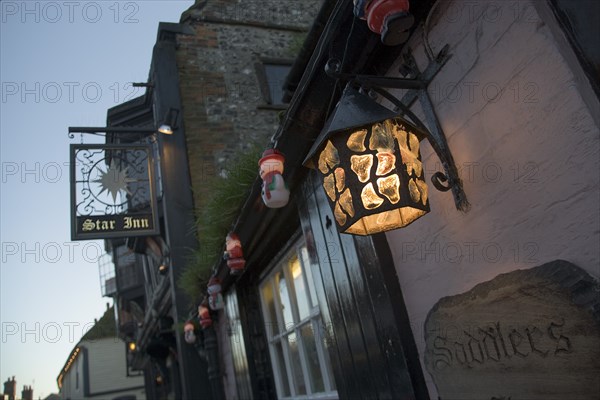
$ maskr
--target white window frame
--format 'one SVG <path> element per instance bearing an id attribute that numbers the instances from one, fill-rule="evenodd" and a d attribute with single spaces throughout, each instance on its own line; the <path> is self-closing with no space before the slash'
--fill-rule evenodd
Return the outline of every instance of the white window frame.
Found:
<path id="1" fill-rule="evenodd" d="M 305 240 L 301 237 L 293 241 L 293 245 L 278 256 L 275 263 L 261 279 L 259 286 L 259 291 L 262 310 L 265 319 L 267 338 L 272 367 L 277 391 L 279 399 L 338 399 L 338 394 L 334 387 L 334 377 L 330 374 L 332 370 L 328 354 L 323 342 L 323 334 L 321 314 L 312 279 L 312 272 L 302 254 L 302 248 L 306 248 Z M 301 335 L 301 329 L 311 323 L 320 368 L 325 392 L 311 393 L 313 386 L 306 356 L 304 340 Z M 294 256 L 297 257 L 302 271 L 302 277 L 310 308 L 308 316 L 300 321 L 294 281 L 287 267 L 289 262 Z M 306 394 L 298 395 L 296 390 L 287 338 L 291 334 L 295 334 L 298 345 L 298 352 Z M 284 325 L 281 303 L 275 277 L 278 272 L 283 272 L 292 309 L 293 326 L 285 326 L 285 329 L 281 330 Z M 267 285 L 271 285 L 277 321 L 266 321 L 269 311 L 268 307 L 263 296 L 263 288 Z M 281 345 L 287 375 L 282 373 L 276 351 L 276 345 Z M 284 396 L 283 391 L 284 379 L 286 379 L 290 390 L 290 396 Z M 273 323 L 277 322 L 277 333 L 274 333 Z"/>

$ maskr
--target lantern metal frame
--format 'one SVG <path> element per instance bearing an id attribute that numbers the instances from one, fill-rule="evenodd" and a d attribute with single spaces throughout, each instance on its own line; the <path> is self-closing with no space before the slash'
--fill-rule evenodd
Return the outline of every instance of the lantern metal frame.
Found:
<path id="1" fill-rule="evenodd" d="M 342 69 L 342 64 L 338 60 L 330 59 L 325 66 L 326 73 L 334 79 L 347 82 L 347 86 L 358 87 L 365 97 L 370 93 L 377 93 L 392 103 L 396 109 L 390 110 L 382 106 L 376 109 L 371 105 L 360 107 L 361 99 L 355 99 L 354 109 L 345 109 L 337 107 L 324 126 L 304 161 L 303 165 L 312 167 L 314 157 L 331 135 L 344 129 L 359 125 L 358 119 L 364 124 L 393 118 L 408 118 L 416 128 L 423 133 L 440 160 L 444 169 L 444 173 L 440 172 L 433 173 L 431 180 L 435 188 L 441 191 L 452 191 L 456 209 L 466 213 L 470 208 L 455 162 L 427 91 L 429 84 L 449 59 L 448 44 L 434 58 L 430 59 L 427 67 L 421 72 L 418 68 L 415 60 L 410 51 L 404 53 L 401 71 L 407 78 L 344 73 Z M 411 105 L 418 99 L 427 123 L 427 127 L 410 109 Z M 399 99 L 383 88 L 402 89 L 408 89 L 403 98 Z M 365 104 L 373 101 L 365 99 Z M 343 126 L 344 122 L 349 125 Z"/>

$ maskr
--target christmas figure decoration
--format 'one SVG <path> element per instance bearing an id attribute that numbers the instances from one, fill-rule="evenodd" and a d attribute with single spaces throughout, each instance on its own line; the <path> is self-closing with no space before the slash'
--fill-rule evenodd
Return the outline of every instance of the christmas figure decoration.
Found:
<path id="1" fill-rule="evenodd" d="M 230 269 L 230 273 L 233 275 L 241 274 L 245 266 L 246 261 L 243 257 L 243 253 L 241 243 L 239 238 L 236 233 L 230 232 L 226 238 L 226 250 L 224 253 L 224 257 L 227 261 L 227 264 Z"/>
<path id="2" fill-rule="evenodd" d="M 219 278 L 214 276 L 210 278 L 207 289 L 209 295 L 208 300 L 210 309 L 215 310 L 219 310 L 224 308 L 224 304 L 223 297 L 221 293 L 221 282 Z"/>
<path id="3" fill-rule="evenodd" d="M 399 45 L 407 41 L 409 37 L 409 31 L 414 22 L 414 17 L 409 12 L 409 0 L 354 0 L 354 15 L 359 18 L 367 21 L 368 26 L 371 31 L 381 35 L 381 40 L 385 45 L 394 46 Z"/>
<path id="4" fill-rule="evenodd" d="M 195 327 L 193 323 L 191 321 L 187 321 L 184 326 L 184 339 L 186 343 L 190 344 L 194 344 L 196 341 L 195 331 Z"/>
<path id="5" fill-rule="evenodd" d="M 285 158 L 282 153 L 275 149 L 268 149 L 264 151 L 263 156 L 259 161 L 259 172 L 260 176 L 263 181 L 262 190 L 262 198 L 265 205 L 270 208 L 281 208 L 288 204 L 289 196 L 289 191 L 282 175 L 283 174 Z"/>
<path id="6" fill-rule="evenodd" d="M 212 326 L 212 320 L 210 315 L 210 311 L 208 307 L 208 303 L 206 299 L 198 306 L 198 312 L 200 324 L 203 330 L 204 329 L 205 329 L 211 326 Z"/>

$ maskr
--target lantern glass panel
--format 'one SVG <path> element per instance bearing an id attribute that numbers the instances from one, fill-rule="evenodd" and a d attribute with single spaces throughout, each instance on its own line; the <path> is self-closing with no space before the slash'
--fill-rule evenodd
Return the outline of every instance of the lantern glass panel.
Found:
<path id="1" fill-rule="evenodd" d="M 387 152 L 378 152 L 377 155 L 378 162 L 376 174 L 378 176 L 384 176 L 390 173 L 395 168 L 396 158 L 393 153 Z"/>
<path id="2" fill-rule="evenodd" d="M 377 184 L 379 192 L 385 196 L 393 204 L 399 203 L 400 198 L 400 191 L 399 193 L 400 181 L 398 175 L 394 174 L 385 178 L 381 178 L 377 179 Z"/>
<path id="3" fill-rule="evenodd" d="M 351 158 L 351 168 L 355 173 L 357 175 L 360 182 L 365 183 L 369 180 L 371 169 L 373 165 L 373 155 L 369 154 L 365 155 L 353 155 Z"/>
<path id="4" fill-rule="evenodd" d="M 345 171 L 341 168 L 336 168 L 335 173 L 336 188 L 338 192 L 342 192 L 345 187 Z"/>
<path id="5" fill-rule="evenodd" d="M 318 163 L 319 169 L 324 175 L 339 164 L 339 154 L 337 149 L 332 145 L 331 141 L 327 141 L 325 149 L 321 152 Z"/>
<path id="6" fill-rule="evenodd" d="M 345 211 L 350 217 L 354 217 L 355 214 L 350 189 L 346 189 L 340 196 L 339 203 L 343 211 Z"/>
<path id="7" fill-rule="evenodd" d="M 385 200 L 379 197 L 375 191 L 372 183 L 368 183 L 363 189 L 361 195 L 362 202 L 364 207 L 368 210 L 372 210 L 378 208 Z"/>
<path id="8" fill-rule="evenodd" d="M 395 147 L 394 142 L 394 138 L 392 132 L 392 126 L 390 121 L 388 120 L 381 123 L 377 123 L 373 124 L 372 128 L 372 132 L 369 143 L 369 149 L 378 151 L 386 153 L 393 152 Z"/>
<path id="9" fill-rule="evenodd" d="M 323 186 L 327 194 L 332 201 L 335 201 L 336 197 L 335 190 L 335 180 L 334 175 L 335 174 L 331 173 L 325 177 L 323 181 Z"/>
<path id="10" fill-rule="evenodd" d="M 339 202 L 338 201 L 335 205 L 334 212 L 334 216 L 336 219 L 339 225 L 342 226 L 346 224 L 347 219 L 346 215 L 342 209 Z"/>
<path id="11" fill-rule="evenodd" d="M 351 134 L 347 142 L 347 145 L 350 150 L 357 152 L 362 152 L 366 151 L 365 143 L 365 139 L 368 132 L 366 129 L 361 129 Z"/>

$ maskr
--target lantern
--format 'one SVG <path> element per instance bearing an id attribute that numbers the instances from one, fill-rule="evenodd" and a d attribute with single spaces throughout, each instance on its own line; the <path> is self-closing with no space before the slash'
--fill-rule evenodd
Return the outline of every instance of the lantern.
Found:
<path id="1" fill-rule="evenodd" d="M 196 342 L 195 330 L 195 326 L 194 325 L 191 321 L 187 321 L 184 326 L 184 339 L 188 344 L 192 344 Z"/>
<path id="2" fill-rule="evenodd" d="M 209 296 L 208 300 L 210 309 L 215 310 L 219 310 L 224 308 L 224 304 L 223 297 L 221 293 L 221 282 L 219 278 L 213 276 L 209 281 L 207 289 Z"/>
<path id="3" fill-rule="evenodd" d="M 211 326 L 212 326 L 212 320 L 210 315 L 210 311 L 207 305 L 208 305 L 206 298 L 198 307 L 198 312 L 200 324 L 203 330 L 204 329 L 205 329 Z"/>
<path id="4" fill-rule="evenodd" d="M 233 275 L 239 275 L 243 270 L 245 266 L 246 261 L 243 257 L 243 253 L 242 249 L 241 242 L 237 234 L 230 232 L 226 238 L 226 250 L 224 253 L 224 257 L 227 261 L 227 264 L 230 269 L 230 273 Z"/>
<path id="5" fill-rule="evenodd" d="M 305 161 L 305 165 L 316 167 L 322 180 L 322 184 L 341 232 L 362 235 L 367 235 L 403 227 L 429 212 L 428 189 L 425 181 L 419 148 L 420 142 L 428 134 L 348 85 L 330 118 L 327 122 Z"/>
<path id="6" fill-rule="evenodd" d="M 286 206 L 289 200 L 289 190 L 283 178 L 283 175 L 285 158 L 282 153 L 275 149 L 268 149 L 264 151 L 262 158 L 259 161 L 259 172 L 260 176 L 263 181 L 261 196 L 265 205 L 270 208 L 280 208 Z"/>

